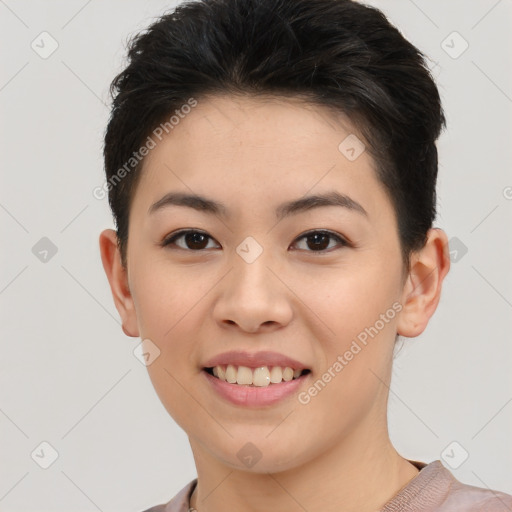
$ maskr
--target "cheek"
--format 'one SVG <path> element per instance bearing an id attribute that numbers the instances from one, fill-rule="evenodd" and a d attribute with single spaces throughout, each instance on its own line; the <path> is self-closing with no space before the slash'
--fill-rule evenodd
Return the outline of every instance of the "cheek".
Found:
<path id="1" fill-rule="evenodd" d="M 140 272 L 134 282 L 134 299 L 141 335 L 144 339 L 149 338 L 160 350 L 159 355 L 147 368 L 152 384 L 160 400 L 168 412 L 182 428 L 189 429 L 188 419 L 192 417 L 201 417 L 202 412 L 194 400 L 185 399 L 188 395 L 194 388 L 199 370 L 196 363 L 199 359 L 198 347 L 194 340 L 194 334 L 198 332 L 204 313 L 201 299 L 211 287 L 207 282 L 187 279 L 184 273 L 172 272 L 153 265 L 144 272 Z"/>
<path id="2" fill-rule="evenodd" d="M 355 279 L 334 283 L 324 300 L 319 300 L 308 304 L 329 327 L 329 335 L 319 337 L 317 348 L 318 359 L 323 363 L 318 370 L 309 392 L 314 395 L 318 389 L 318 397 L 311 399 L 311 409 L 316 417 L 324 417 L 324 422 L 328 431 L 349 430 L 359 423 L 376 405 L 383 402 L 387 392 L 387 388 L 382 381 L 387 381 L 392 362 L 392 355 L 396 329 L 395 324 L 396 312 L 393 308 L 393 294 L 388 292 L 383 282 L 376 286 L 362 286 L 365 279 Z M 322 327 L 322 332 L 328 331 Z"/>
<path id="3" fill-rule="evenodd" d="M 143 266 L 133 280 L 133 296 L 141 337 L 150 339 L 160 349 L 160 356 L 147 368 L 157 388 L 162 382 L 169 388 L 169 373 L 183 383 L 197 376 L 198 362 L 201 358 L 199 339 L 204 338 L 200 332 L 208 313 L 208 295 L 218 278 L 214 275 L 205 276 L 191 267 L 184 269 L 173 268 L 169 265 L 154 263 Z M 168 392 L 179 386 L 175 381 Z"/>
<path id="4" fill-rule="evenodd" d="M 147 263 L 140 267 L 137 273 L 132 279 L 133 285 L 132 295 L 142 336 L 155 339 L 164 344 L 172 343 L 172 339 L 176 339 L 175 334 L 176 329 L 184 319 L 194 314 L 194 307 L 200 299 L 208 290 L 207 286 L 196 279 L 185 279 L 186 273 L 170 266 Z"/>
<path id="5" fill-rule="evenodd" d="M 301 296 L 305 298 L 304 303 L 322 320 L 329 332 L 329 337 L 335 345 L 337 340 L 347 340 L 356 336 L 366 328 L 374 325 L 381 315 L 386 313 L 397 299 L 397 281 L 390 270 L 366 264 L 359 267 L 331 269 L 329 275 L 320 281 L 316 279 L 301 279 Z"/>
<path id="6" fill-rule="evenodd" d="M 376 266 L 368 265 L 360 269 L 341 270 L 336 279 L 331 279 L 328 285 L 308 295 L 307 306 L 323 321 L 315 323 L 319 359 L 322 363 L 322 372 L 329 370 L 337 376 L 343 376 L 336 379 L 343 388 L 342 393 L 351 397 L 360 396 L 365 393 L 373 394 L 378 380 L 370 371 L 385 379 L 391 359 L 396 335 L 397 300 L 395 283 L 392 273 Z"/>

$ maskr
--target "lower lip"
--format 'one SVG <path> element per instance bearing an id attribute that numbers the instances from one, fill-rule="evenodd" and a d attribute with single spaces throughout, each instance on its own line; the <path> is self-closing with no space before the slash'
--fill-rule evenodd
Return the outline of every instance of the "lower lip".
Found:
<path id="1" fill-rule="evenodd" d="M 310 374 L 308 373 L 290 381 L 285 381 L 278 384 L 270 384 L 266 387 L 248 386 L 229 383 L 213 376 L 204 370 L 203 373 L 212 387 L 219 395 L 233 404 L 245 406 L 260 406 L 271 405 L 276 403 L 295 393 L 303 384 Z"/>

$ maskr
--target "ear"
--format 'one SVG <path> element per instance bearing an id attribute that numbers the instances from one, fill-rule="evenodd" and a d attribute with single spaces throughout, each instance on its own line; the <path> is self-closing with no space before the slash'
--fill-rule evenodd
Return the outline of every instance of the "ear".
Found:
<path id="1" fill-rule="evenodd" d="M 120 252 L 117 242 L 117 232 L 111 229 L 106 229 L 100 235 L 99 241 L 101 257 L 104 269 L 108 279 L 116 308 L 120 315 L 122 320 L 122 327 L 123 331 L 127 336 L 134 337 L 139 337 L 139 332 L 133 298 L 129 289 L 127 271 L 122 265 Z"/>
<path id="2" fill-rule="evenodd" d="M 444 231 L 439 228 L 431 228 L 427 234 L 427 242 L 421 250 L 412 255 L 410 270 L 402 294 L 401 303 L 403 307 L 397 322 L 397 333 L 406 337 L 416 337 L 424 331 L 439 302 L 443 281 L 450 268 L 450 260 L 448 239 Z"/>

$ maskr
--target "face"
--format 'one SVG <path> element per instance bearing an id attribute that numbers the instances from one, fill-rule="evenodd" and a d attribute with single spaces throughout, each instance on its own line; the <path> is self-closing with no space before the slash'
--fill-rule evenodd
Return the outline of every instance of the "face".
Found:
<path id="1" fill-rule="evenodd" d="M 143 338 L 154 360 L 146 368 L 164 406 L 189 437 L 195 451 L 224 465 L 263 472 L 289 469 L 306 462 L 385 423 L 387 386 L 404 288 L 397 224 L 392 204 L 376 176 L 372 157 L 353 143 L 357 134 L 347 120 L 291 99 L 266 100 L 251 98 L 217 97 L 200 102 L 147 156 L 130 212 L 127 260 L 127 280 L 133 307 L 123 318 L 126 333 Z M 253 378 L 258 386 L 224 382 L 204 369 L 216 363 L 236 379 Z M 274 371 L 274 381 L 290 375 L 271 368 L 280 366 L 305 371 L 299 378 L 265 386 Z M 172 198 L 170 193 L 202 196 L 208 203 Z M 243 456 L 260 453 L 262 459 L 251 469 Z M 239 366 L 261 369 L 248 372 Z M 316 201 L 305 200 L 313 196 L 322 196 Z"/>

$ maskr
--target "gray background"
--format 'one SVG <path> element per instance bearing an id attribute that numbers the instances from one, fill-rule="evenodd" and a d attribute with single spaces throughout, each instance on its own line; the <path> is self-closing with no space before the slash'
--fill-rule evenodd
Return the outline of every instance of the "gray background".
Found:
<path id="1" fill-rule="evenodd" d="M 124 336 L 99 257 L 98 236 L 102 229 L 113 226 L 107 201 L 94 199 L 92 189 L 103 184 L 102 137 L 107 122 L 108 84 L 123 66 L 125 38 L 146 26 L 158 15 L 176 4 L 160 0 L 54 1 L 0 0 L 1 73 L 0 78 L 1 159 L 0 220 L 2 235 L 2 263 L 0 273 L 1 341 L 0 376 L 0 510 L 5 511 L 137 511 L 168 500 L 196 475 L 187 437 L 167 414 L 153 390 L 145 367 L 132 353 L 140 340 Z M 390 429 L 393 443 L 404 457 L 428 462 L 441 458 L 462 482 L 512 493 L 512 400 L 511 369 L 512 248 L 511 235 L 512 205 L 511 141 L 512 131 L 511 0 L 447 1 L 374 1 L 412 42 L 431 57 L 447 116 L 449 129 L 440 138 L 439 214 L 436 224 L 447 232 L 452 250 L 452 268 L 444 284 L 441 302 L 426 331 L 416 339 L 407 339 L 396 357 L 390 399 Z M 40 56 L 51 49 L 52 38 L 39 35 L 46 30 L 59 45 L 54 54 Z M 40 467 L 51 462 L 52 449 L 40 444 L 47 441 L 59 455 L 47 469 Z M 53 255 L 49 246 L 48 238 L 58 251 Z"/>

